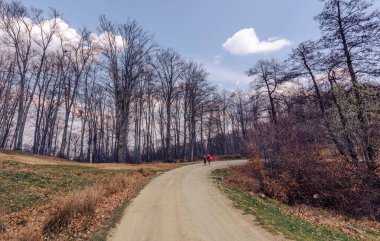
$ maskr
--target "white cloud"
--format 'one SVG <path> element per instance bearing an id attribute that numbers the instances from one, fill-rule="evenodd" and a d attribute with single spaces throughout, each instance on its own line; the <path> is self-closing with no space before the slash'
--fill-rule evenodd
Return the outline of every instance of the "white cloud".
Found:
<path id="1" fill-rule="evenodd" d="M 223 48 L 230 53 L 236 55 L 247 55 L 252 54 L 273 52 L 281 49 L 282 48 L 290 45 L 290 41 L 286 39 L 270 38 L 266 41 L 261 41 L 257 35 L 254 28 L 246 28 L 239 31 L 229 38 L 227 40 L 223 45 Z"/>
<path id="2" fill-rule="evenodd" d="M 107 48 L 109 39 L 110 40 L 113 41 L 115 41 L 116 46 L 120 49 L 127 47 L 127 44 L 125 40 L 119 35 L 115 35 L 112 33 L 108 32 L 104 32 L 99 35 L 100 36 L 94 35 L 95 41 L 94 41 L 97 45 L 98 46 L 102 48 Z"/>
<path id="3" fill-rule="evenodd" d="M 27 29 L 31 29 L 31 38 L 32 42 L 31 47 L 33 52 L 40 53 L 41 48 L 41 43 L 45 42 L 47 45 L 47 40 L 52 31 L 54 32 L 47 48 L 47 53 L 62 53 L 62 49 L 70 49 L 80 44 L 81 38 L 81 33 L 71 26 L 64 20 L 60 18 L 54 18 L 45 20 L 39 23 L 34 22 L 29 18 L 25 18 L 21 19 L 15 19 L 9 20 L 15 23 L 14 29 L 20 32 L 20 38 L 28 39 Z M 95 53 L 99 54 L 99 48 L 106 46 L 105 41 L 107 40 L 107 36 L 114 38 L 115 43 L 119 50 L 127 47 L 125 40 L 121 36 L 110 33 L 103 32 L 98 35 L 97 33 L 91 33 L 90 38 L 94 47 L 98 51 Z M 0 51 L 4 54 L 11 54 L 15 51 L 12 46 L 10 37 L 2 30 L 4 27 L 0 22 L 0 40 L 1 38 Z M 35 58 L 39 57 L 35 54 Z M 20 24 L 16 25 L 17 21 Z"/>

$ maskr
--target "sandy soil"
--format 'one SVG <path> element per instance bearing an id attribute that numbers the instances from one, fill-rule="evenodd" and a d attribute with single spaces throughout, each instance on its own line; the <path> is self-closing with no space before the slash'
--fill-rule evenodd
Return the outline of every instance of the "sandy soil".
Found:
<path id="1" fill-rule="evenodd" d="M 240 211 L 234 208 L 231 201 L 220 192 L 211 181 L 210 173 L 213 169 L 226 167 L 232 164 L 239 164 L 245 161 L 229 161 L 227 162 L 212 162 L 210 167 L 206 167 L 202 164 L 198 164 L 182 167 L 163 174 L 152 181 L 129 206 L 126 210 L 121 222 L 108 238 L 108 240 L 113 241 L 212 241 L 281 240 L 282 238 L 273 235 L 254 224 L 251 216 L 243 216 Z"/>

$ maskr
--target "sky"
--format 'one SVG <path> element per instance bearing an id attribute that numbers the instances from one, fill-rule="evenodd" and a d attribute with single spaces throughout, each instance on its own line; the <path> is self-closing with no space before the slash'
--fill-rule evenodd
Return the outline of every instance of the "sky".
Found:
<path id="1" fill-rule="evenodd" d="M 204 64 L 210 74 L 209 77 L 210 81 L 221 89 L 248 89 L 249 79 L 244 73 L 259 59 L 267 59 L 274 58 L 285 59 L 293 47 L 304 40 L 317 39 L 320 35 L 317 23 L 312 19 L 322 10 L 322 3 L 317 0 L 21 0 L 25 5 L 43 9 L 54 8 L 63 14 L 63 18 L 72 28 L 79 29 L 86 27 L 93 31 L 97 31 L 98 21 L 100 15 L 104 14 L 115 23 L 124 23 L 130 18 L 135 20 L 147 31 L 153 34 L 155 41 L 163 47 L 169 47 L 175 49 L 185 57 Z"/>

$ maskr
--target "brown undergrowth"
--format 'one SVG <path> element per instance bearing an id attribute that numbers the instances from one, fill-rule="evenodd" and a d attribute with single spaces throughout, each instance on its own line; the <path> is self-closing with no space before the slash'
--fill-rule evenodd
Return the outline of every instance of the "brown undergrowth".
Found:
<path id="1" fill-rule="evenodd" d="M 357 237 L 366 237 L 367 233 L 380 238 L 379 206 L 380 198 L 380 190 L 378 186 L 378 177 L 365 175 L 366 172 L 362 172 L 347 162 L 318 160 L 306 162 L 296 162 L 282 163 L 282 166 L 277 168 L 278 173 L 272 174 L 270 168 L 265 162 L 253 159 L 245 166 L 234 166 L 227 170 L 224 180 L 226 183 L 246 192 L 257 193 L 261 193 L 290 205 L 285 211 L 290 214 L 295 215 L 312 222 L 326 226 L 336 228 Z"/>
<path id="2" fill-rule="evenodd" d="M 5 220 L 6 231 L 0 233 L 0 240 L 12 240 L 12 239 L 33 241 L 38 240 L 85 240 L 91 238 L 92 234 L 102 227 L 102 223 L 107 220 L 114 209 L 118 207 L 121 203 L 134 197 L 138 192 L 149 180 L 152 176 L 144 176 L 140 171 L 136 171 L 128 175 L 119 175 L 113 178 L 106 184 L 98 186 L 89 187 L 82 190 L 77 190 L 70 193 L 66 197 L 57 198 L 48 204 L 6 215 Z"/>
<path id="3" fill-rule="evenodd" d="M 220 155 L 214 156 L 214 159 L 217 160 L 236 160 L 241 159 L 244 157 L 240 154 L 227 154 L 225 155 Z"/>
<path id="4" fill-rule="evenodd" d="M 4 219 L 5 213 L 4 209 L 0 207 L 0 233 L 5 231 Z"/>
<path id="5" fill-rule="evenodd" d="M 124 205 L 135 196 L 149 180 L 159 173 L 167 171 L 183 165 L 179 163 L 174 164 L 156 163 L 137 165 L 109 164 L 80 164 L 62 159 L 46 158 L 41 160 L 38 156 L 8 151 L 4 153 L 0 151 L 0 240 L 24 240 L 28 241 L 41 240 L 89 240 L 100 231 L 104 233 L 110 221 L 114 219 L 115 211 Z"/>

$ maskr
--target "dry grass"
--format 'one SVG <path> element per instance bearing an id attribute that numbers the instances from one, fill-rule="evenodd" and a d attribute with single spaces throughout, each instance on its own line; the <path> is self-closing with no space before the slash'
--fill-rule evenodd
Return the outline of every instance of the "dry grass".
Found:
<path id="1" fill-rule="evenodd" d="M 5 215 L 6 214 L 5 210 L 1 207 L 0 208 L 0 233 L 6 230 L 5 227 L 4 223 L 3 222 L 3 218 Z"/>
<path id="2" fill-rule="evenodd" d="M 104 186 L 104 190 L 105 194 L 107 197 L 112 195 L 126 188 L 128 184 L 127 180 L 127 176 L 122 174 L 120 174 L 111 179 L 110 182 L 105 185 Z"/>
<path id="3" fill-rule="evenodd" d="M 230 154 L 226 155 L 222 155 L 214 156 L 214 159 L 217 160 L 238 160 L 243 158 L 241 154 Z"/>
<path id="4" fill-rule="evenodd" d="M 78 210 L 78 212 L 88 218 L 90 218 L 95 214 L 96 208 L 98 204 L 100 199 L 103 195 L 103 190 L 101 190 L 94 188 L 88 188 L 80 193 L 81 198 L 82 198 L 80 207 Z"/>
<path id="5" fill-rule="evenodd" d="M 73 195 L 70 195 L 69 197 L 64 200 L 62 206 L 54 213 L 49 217 L 44 225 L 43 229 L 43 233 L 46 234 L 57 233 L 61 231 L 68 226 L 68 225 L 73 217 L 77 203 L 80 200 L 76 200 L 72 199 Z"/>
<path id="6" fill-rule="evenodd" d="M 128 176 L 124 174 L 118 174 L 113 178 L 106 184 L 96 187 L 92 187 L 70 193 L 61 203 L 56 210 L 46 221 L 43 228 L 43 234 L 51 234 L 58 233 L 66 229 L 70 223 L 74 218 L 79 216 L 84 218 L 89 222 L 96 212 L 96 208 L 101 198 L 107 198 L 117 193 L 124 191 L 128 186 Z"/>
<path id="7" fill-rule="evenodd" d="M 180 163 L 153 163 L 137 165 L 125 164 L 84 164 L 53 157 L 37 156 L 26 153 L 0 150 L 0 181 L 1 185 L 0 204 L 7 212 L 0 213 L 0 240 L 55 240 L 59 241 L 68 240 L 86 240 L 91 238 L 94 233 L 101 229 L 105 222 L 112 216 L 115 209 L 119 208 L 120 204 L 134 197 L 138 192 L 155 174 L 176 168 L 185 165 Z"/>
<path id="8" fill-rule="evenodd" d="M 153 171 L 167 171 L 180 166 L 185 165 L 184 163 L 167 163 L 159 162 L 140 164 L 111 163 L 80 163 L 61 158 L 49 156 L 32 155 L 32 154 L 16 151 L 0 149 L 0 160 L 14 161 L 32 165 L 59 165 L 72 166 L 91 167 L 95 167 L 99 169 L 110 170 L 138 170 L 143 169 Z M 1 163 L 3 162 L 0 161 L 0 170 L 1 168 Z"/>
<path id="9" fill-rule="evenodd" d="M 95 213 L 97 205 L 102 195 L 101 191 L 94 187 L 90 188 L 87 188 L 83 190 L 73 192 L 66 197 L 62 203 L 58 208 L 47 220 L 44 226 L 43 231 L 44 234 L 57 233 L 65 229 L 69 225 L 71 221 L 75 216 L 80 215 L 84 217 L 88 220 L 92 218 Z"/>
<path id="10" fill-rule="evenodd" d="M 141 169 L 137 170 L 145 177 L 147 177 L 152 175 L 155 173 L 150 169 L 139 168 Z"/>
<path id="11" fill-rule="evenodd" d="M 0 206 L 3 206 L 11 212 L 15 212 L 50 202 L 56 196 L 60 196 L 65 195 L 73 190 L 82 189 L 89 186 L 107 184 L 111 178 L 121 173 L 126 175 L 136 171 L 140 173 L 145 177 L 151 176 L 158 172 L 163 172 L 177 167 L 184 164 L 174 164 L 162 163 L 135 165 L 125 164 L 86 164 L 63 160 L 58 162 L 59 158 L 43 157 L 35 156 L 28 154 L 11 151 L 0 151 L 0 162 L 3 168 L 0 169 L 0 181 L 1 185 L 0 194 Z M 51 159 L 52 164 L 42 164 Z"/>
<path id="12" fill-rule="evenodd" d="M 29 225 L 28 225 L 18 238 L 15 240 L 20 241 L 39 241 L 43 240 L 41 230 L 35 227 L 35 226 L 31 224 Z"/>

